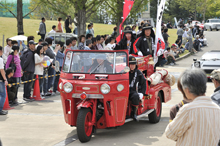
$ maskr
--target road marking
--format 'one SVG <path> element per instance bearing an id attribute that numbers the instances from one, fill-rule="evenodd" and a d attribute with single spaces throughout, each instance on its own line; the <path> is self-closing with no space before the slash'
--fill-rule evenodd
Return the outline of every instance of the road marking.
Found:
<path id="1" fill-rule="evenodd" d="M 49 117 L 47 116 L 53 117 L 51 116 L 59 117 L 63 117 L 63 114 L 45 114 L 31 113 L 10 113 L 10 112 L 7 114 L 12 115 L 17 115 L 30 116 L 42 116 Z"/>

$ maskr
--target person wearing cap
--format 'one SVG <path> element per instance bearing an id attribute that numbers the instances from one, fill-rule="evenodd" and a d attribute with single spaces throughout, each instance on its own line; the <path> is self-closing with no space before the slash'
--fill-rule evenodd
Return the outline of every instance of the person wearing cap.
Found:
<path id="1" fill-rule="evenodd" d="M 220 106 L 220 69 L 216 70 L 215 70 L 211 73 L 210 78 L 212 81 L 216 89 L 215 88 L 214 93 L 215 94 L 211 95 L 211 98 L 213 101 L 214 102 Z"/>
<path id="2" fill-rule="evenodd" d="M 129 95 L 129 99 L 131 102 L 132 107 L 132 111 L 130 116 L 136 121 L 138 121 L 136 113 L 137 113 L 138 106 L 140 101 L 143 97 L 146 91 L 146 80 L 143 74 L 139 69 L 138 71 L 137 62 L 137 61 L 135 57 L 133 56 L 129 56 L 129 65 L 130 69 L 129 76 L 129 89 L 130 91 Z"/>
<path id="3" fill-rule="evenodd" d="M 12 68 L 11 63 L 14 63 L 16 66 L 17 67 L 12 69 L 14 69 L 14 75 L 12 77 L 13 82 L 16 83 L 20 83 L 22 75 L 23 75 L 23 72 L 21 66 L 19 54 L 19 46 L 12 46 L 12 49 L 13 51 L 8 57 L 6 65 L 6 69 L 10 67 L 11 66 Z M 17 89 L 17 91 L 15 95 L 15 100 L 13 104 L 16 105 L 18 104 L 17 100 L 18 98 L 17 96 L 19 85 L 15 85 L 15 86 Z"/>
<path id="4" fill-rule="evenodd" d="M 23 77 L 24 81 L 28 81 L 33 79 L 35 70 L 35 64 L 34 55 L 35 47 L 36 43 L 32 40 L 31 39 L 28 43 L 29 48 L 24 52 L 21 58 L 21 65 L 23 72 Z M 31 88 L 32 82 L 28 82 L 24 84 L 24 90 L 23 99 L 26 101 L 32 101 L 31 96 Z"/>
<path id="5" fill-rule="evenodd" d="M 113 73 L 113 68 L 111 67 L 111 63 L 107 60 L 106 55 L 107 54 L 102 53 L 104 54 L 101 54 L 99 53 L 94 61 L 94 62 L 91 66 L 88 71 L 94 73 Z M 88 72 L 86 71 L 84 70 L 84 72 Z"/>
<path id="6" fill-rule="evenodd" d="M 128 50 L 128 53 L 131 54 L 135 54 L 133 47 L 133 45 L 135 42 L 135 37 L 132 32 L 133 31 L 131 27 L 130 26 L 126 26 L 124 29 L 124 35 L 122 39 L 115 48 L 115 50 Z"/>
<path id="7" fill-rule="evenodd" d="M 156 50 L 155 38 L 155 34 L 153 30 L 153 25 L 152 27 L 149 23 L 145 23 L 143 26 L 142 30 L 141 37 L 140 37 L 135 41 L 134 45 L 134 49 L 135 53 L 136 53 L 140 56 L 146 56 L 150 55 L 154 56 L 154 50 Z"/>
<path id="8" fill-rule="evenodd" d="M 46 21 L 45 17 L 42 17 L 41 21 L 42 20 L 39 26 L 39 35 L 42 37 L 40 38 L 44 40 L 46 33 L 46 26 L 45 21 Z"/>

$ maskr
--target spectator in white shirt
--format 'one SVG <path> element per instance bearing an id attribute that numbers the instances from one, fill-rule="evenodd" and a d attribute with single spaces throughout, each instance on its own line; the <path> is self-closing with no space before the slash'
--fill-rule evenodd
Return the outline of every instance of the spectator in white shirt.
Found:
<path id="1" fill-rule="evenodd" d="M 11 52 L 12 44 L 12 40 L 8 38 L 6 40 L 7 46 L 4 47 L 4 54 L 7 58 Z"/>
<path id="2" fill-rule="evenodd" d="M 42 45 L 38 45 L 37 49 L 36 49 L 35 53 L 34 57 L 35 55 L 35 73 L 34 71 L 35 78 L 36 80 L 36 75 L 38 75 L 39 80 L 40 92 L 41 93 L 42 93 L 43 87 L 43 79 L 41 79 L 39 78 L 43 77 L 43 70 L 44 72 L 43 68 L 42 63 L 44 63 L 43 58 L 43 54 L 44 50 Z"/>
<path id="3" fill-rule="evenodd" d="M 53 24 L 52 29 L 49 33 L 56 33 L 56 25 L 54 25 Z"/>
<path id="4" fill-rule="evenodd" d="M 172 53 L 170 48 L 169 46 L 165 52 L 164 51 L 164 56 L 167 61 L 167 64 L 171 65 L 175 65 L 175 57 L 173 51 Z"/>
<path id="5" fill-rule="evenodd" d="M 110 37 L 109 39 L 109 43 L 106 45 L 105 50 L 114 50 L 114 49 L 116 46 L 115 42 L 115 38 L 114 37 Z"/>

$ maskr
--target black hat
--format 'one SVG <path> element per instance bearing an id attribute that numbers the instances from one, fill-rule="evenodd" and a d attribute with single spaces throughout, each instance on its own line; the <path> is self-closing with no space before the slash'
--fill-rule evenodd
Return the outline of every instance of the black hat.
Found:
<path id="1" fill-rule="evenodd" d="M 125 27 L 123 32 L 126 33 L 132 33 L 132 28 L 129 26 L 127 26 Z"/>
<path id="2" fill-rule="evenodd" d="M 36 43 L 32 40 L 31 39 L 28 43 L 28 44 L 32 44 L 36 45 L 38 43 Z"/>
<path id="3" fill-rule="evenodd" d="M 38 43 L 39 42 L 43 42 L 43 39 L 39 39 Z"/>
<path id="4" fill-rule="evenodd" d="M 129 56 L 129 64 L 136 64 L 137 62 L 136 58 L 133 56 Z"/>
<path id="5" fill-rule="evenodd" d="M 152 24 L 148 23 L 146 23 L 144 24 L 142 29 L 144 30 L 148 29 L 152 29 L 154 27 L 150 25 Z"/>

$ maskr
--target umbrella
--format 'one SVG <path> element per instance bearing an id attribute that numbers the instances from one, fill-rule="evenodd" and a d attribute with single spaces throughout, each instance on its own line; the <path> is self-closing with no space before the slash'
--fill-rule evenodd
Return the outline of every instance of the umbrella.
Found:
<path id="1" fill-rule="evenodd" d="M 23 35 L 19 35 L 12 37 L 9 39 L 14 40 L 20 40 L 27 41 L 27 37 Z"/>

